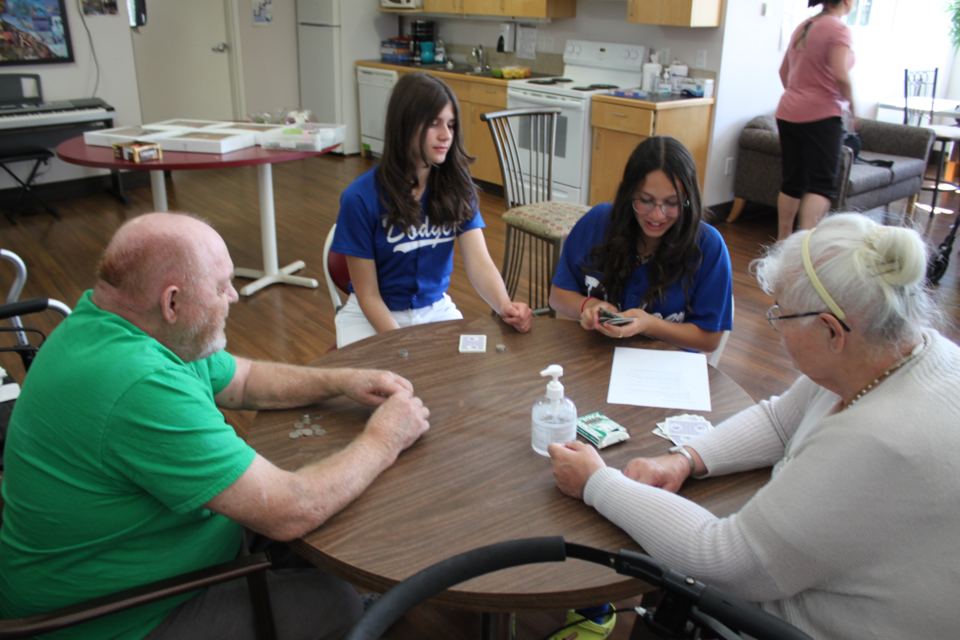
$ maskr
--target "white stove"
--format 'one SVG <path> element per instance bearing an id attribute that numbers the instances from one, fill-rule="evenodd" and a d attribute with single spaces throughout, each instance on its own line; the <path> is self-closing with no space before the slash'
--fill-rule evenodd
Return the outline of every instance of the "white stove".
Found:
<path id="1" fill-rule="evenodd" d="M 507 108 L 533 108 L 541 106 L 558 107 L 563 110 L 558 120 L 556 147 L 553 171 L 554 179 L 552 199 L 587 204 L 589 199 L 590 162 L 591 156 L 590 96 L 608 92 L 613 89 L 638 89 L 641 84 L 641 68 L 648 50 L 644 46 L 569 40 L 564 53 L 565 68 L 562 76 L 553 78 L 513 80 L 507 83 Z M 523 130 L 519 132 L 520 141 L 529 140 L 529 131 L 525 137 Z"/>

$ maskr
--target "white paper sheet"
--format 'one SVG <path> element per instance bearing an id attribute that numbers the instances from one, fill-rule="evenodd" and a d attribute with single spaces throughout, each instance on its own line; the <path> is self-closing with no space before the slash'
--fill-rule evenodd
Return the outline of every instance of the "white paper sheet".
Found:
<path id="1" fill-rule="evenodd" d="M 607 403 L 701 411 L 711 411 L 711 404 L 706 355 L 699 353 L 641 349 L 617 347 L 614 355 L 607 399 Z"/>

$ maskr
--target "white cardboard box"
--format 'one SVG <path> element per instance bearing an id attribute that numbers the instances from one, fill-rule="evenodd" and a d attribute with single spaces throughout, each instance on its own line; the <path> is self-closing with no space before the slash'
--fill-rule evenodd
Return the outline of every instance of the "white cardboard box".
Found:
<path id="1" fill-rule="evenodd" d="M 234 133 L 251 133 L 255 135 L 256 143 L 261 146 L 268 133 L 281 130 L 289 127 L 289 125 L 252 123 L 246 122 L 241 123 L 224 123 L 218 126 L 205 129 L 211 131 L 228 131 Z"/>
<path id="2" fill-rule="evenodd" d="M 84 142 L 88 145 L 110 147 L 116 142 L 131 142 L 136 140 L 153 141 L 157 138 L 179 134 L 185 130 L 164 126 L 141 126 L 135 125 L 108 129 L 88 131 L 84 133 Z"/>
<path id="3" fill-rule="evenodd" d="M 255 135 L 251 133 L 234 133 L 209 129 L 182 132 L 169 136 L 160 137 L 156 140 L 164 151 L 174 151 L 223 154 L 257 145 Z"/>
<path id="4" fill-rule="evenodd" d="M 304 151 L 320 151 L 341 144 L 345 139 L 346 125 L 315 123 L 306 123 L 299 125 L 287 125 L 283 129 L 265 134 L 265 139 L 261 144 L 264 149 L 278 149 Z"/>
<path id="5" fill-rule="evenodd" d="M 209 127 L 230 124 L 225 121 L 212 121 L 189 119 L 174 119 L 172 120 L 164 121 L 143 126 L 171 127 L 182 130 L 193 129 L 203 129 Z"/>

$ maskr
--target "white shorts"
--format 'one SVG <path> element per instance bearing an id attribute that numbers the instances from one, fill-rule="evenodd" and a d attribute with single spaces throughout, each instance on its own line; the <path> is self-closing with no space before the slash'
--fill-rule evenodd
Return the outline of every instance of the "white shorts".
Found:
<path id="1" fill-rule="evenodd" d="M 337 347 L 341 348 L 360 340 L 374 336 L 377 332 L 366 318 L 354 294 L 350 294 L 346 303 L 335 316 L 335 321 L 337 340 Z M 401 328 L 436 322 L 463 319 L 462 313 L 458 310 L 450 297 L 445 293 L 442 299 L 427 307 L 391 312 Z"/>

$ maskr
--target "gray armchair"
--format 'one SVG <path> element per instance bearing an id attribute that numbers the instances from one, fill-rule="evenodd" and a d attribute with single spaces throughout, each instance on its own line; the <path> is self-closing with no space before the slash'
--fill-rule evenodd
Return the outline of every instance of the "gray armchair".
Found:
<path id="1" fill-rule="evenodd" d="M 862 145 L 860 157 L 867 160 L 890 160 L 894 166 L 887 168 L 853 162 L 853 152 L 845 146 L 842 151 L 841 166 L 838 178 L 839 188 L 831 206 L 834 211 L 868 210 L 904 198 L 909 198 L 907 214 L 912 217 L 915 203 L 920 192 L 929 154 L 935 135 L 930 129 L 863 119 L 860 134 Z M 776 206 L 781 183 L 782 167 L 780 144 L 776 120 L 772 115 L 754 117 L 742 131 L 739 140 L 739 157 L 734 189 L 735 201 L 727 221 L 733 222 L 740 214 L 746 201 Z"/>

